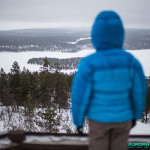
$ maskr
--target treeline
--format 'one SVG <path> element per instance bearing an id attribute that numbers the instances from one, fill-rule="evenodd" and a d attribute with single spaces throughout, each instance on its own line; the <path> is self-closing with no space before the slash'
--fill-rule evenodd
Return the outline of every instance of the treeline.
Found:
<path id="1" fill-rule="evenodd" d="M 74 58 L 63 59 L 53 58 L 47 58 L 49 62 L 50 62 L 53 67 L 53 68 L 57 68 L 58 67 L 54 64 L 59 64 L 59 66 L 60 68 L 65 70 L 72 69 L 76 69 L 77 65 L 81 59 L 81 57 L 78 57 Z M 44 59 L 42 58 L 32 58 L 30 59 L 29 59 L 27 63 L 30 64 L 34 64 L 43 65 L 44 63 Z"/>
<path id="2" fill-rule="evenodd" d="M 53 62 L 52 60 L 52 64 L 48 61 L 50 60 L 46 58 L 42 60 L 41 61 L 44 67 L 41 67 L 40 72 L 30 72 L 29 70 L 24 68 L 23 71 L 21 71 L 18 63 L 16 62 L 13 63 L 11 70 L 7 75 L 2 67 L 0 70 L 0 100 L 1 104 L 5 106 L 7 105 L 11 105 L 15 104 L 19 106 L 23 106 L 27 101 L 30 96 L 31 102 L 32 103 L 38 107 L 39 106 L 45 107 L 44 106 L 56 104 L 59 108 L 69 108 L 70 101 L 69 100 L 71 95 L 70 91 L 74 74 L 70 74 L 70 75 L 60 72 L 61 67 L 58 62 L 56 63 L 54 62 L 58 59 L 50 59 L 55 61 Z M 148 86 L 147 101 L 146 110 L 150 111 L 150 79 L 148 76 L 147 80 Z M 78 61 L 79 58 L 74 58 Z M 72 60 L 66 60 L 69 61 L 74 61 Z"/>
<path id="3" fill-rule="evenodd" d="M 0 102 L 4 105 L 11 105 L 16 104 L 19 106 L 23 106 L 27 102 L 29 95 L 31 100 L 31 101 L 34 105 L 41 106 L 53 105 L 55 104 L 60 108 L 68 108 L 69 106 L 70 93 L 70 89 L 72 82 L 73 74 L 71 75 L 65 74 L 60 72 L 58 64 L 56 69 L 52 71 L 51 70 L 49 62 L 45 58 L 44 63 L 42 68 L 41 66 L 41 70 L 38 74 L 38 72 L 34 72 L 32 73 L 28 70 L 24 68 L 24 70 L 20 72 L 20 68 L 18 63 L 16 62 L 13 63 L 10 73 L 6 74 L 4 70 L 1 67 L 0 74 Z"/>
<path id="4" fill-rule="evenodd" d="M 13 63 L 11 70 L 7 75 L 2 67 L 0 73 L 0 106 L 1 104 L 0 115 L 1 121 L 3 121 L 3 129 L 5 129 L 5 132 L 14 129 L 24 129 L 28 131 L 59 132 L 61 124 L 63 124 L 62 128 L 68 132 L 72 131 L 66 123 L 66 119 L 62 115 L 63 111 L 68 111 L 70 108 L 70 91 L 74 74 L 70 74 L 70 75 L 60 72 L 59 65 L 55 64 L 58 67 L 53 68 L 47 59 L 45 57 L 43 67 L 40 68 L 40 72 L 31 72 L 25 68 L 21 71 L 18 63 L 16 62 Z"/>
<path id="5" fill-rule="evenodd" d="M 52 51 L 71 52 L 76 52 L 83 49 L 88 48 L 92 48 L 92 45 L 89 39 L 85 39 L 84 41 L 81 41 L 76 44 L 72 44 L 69 42 L 74 42 L 79 39 L 87 37 L 87 35 L 88 31 L 84 30 L 75 31 L 72 29 L 55 29 L 51 28 L 53 29 L 34 29 L 7 31 L 0 31 L 0 51 L 18 52 L 23 51 Z"/>

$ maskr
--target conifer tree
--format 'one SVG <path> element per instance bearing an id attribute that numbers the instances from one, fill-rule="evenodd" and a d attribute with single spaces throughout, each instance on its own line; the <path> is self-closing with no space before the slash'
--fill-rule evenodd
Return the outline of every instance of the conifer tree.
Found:
<path id="1" fill-rule="evenodd" d="M 51 66 L 50 62 L 49 62 L 47 57 L 46 56 L 43 60 L 43 65 L 40 69 L 40 71 L 44 71 L 49 72 L 51 70 Z"/>
<path id="2" fill-rule="evenodd" d="M 68 102 L 69 96 L 69 87 L 68 83 L 66 79 L 66 76 L 62 73 L 60 73 L 56 72 L 55 75 L 55 80 L 56 84 L 55 85 L 55 90 L 54 101 L 58 106 L 59 110 L 59 112 L 61 108 L 66 109 L 67 109 L 69 105 L 69 100 Z"/>
<path id="3" fill-rule="evenodd" d="M 28 94 L 29 92 L 30 94 L 31 88 L 30 79 L 28 73 L 23 71 L 20 75 L 20 83 L 18 91 L 19 91 L 19 96 L 20 102 L 22 105 L 25 101 L 26 103 L 26 101 Z"/>
<path id="4" fill-rule="evenodd" d="M 0 102 L 4 105 L 10 105 L 11 104 L 11 100 L 8 88 L 8 76 L 3 69 L 2 67 L 0 70 Z"/>
<path id="5" fill-rule="evenodd" d="M 24 111 L 25 119 L 25 125 L 27 130 L 30 131 L 34 131 L 34 123 L 33 119 L 34 115 L 34 105 L 32 103 L 32 96 L 30 92 L 29 92 L 27 96 L 27 99 L 24 107 L 25 107 Z"/>
<path id="6" fill-rule="evenodd" d="M 21 73 L 20 68 L 18 62 L 15 61 L 12 66 L 11 71 L 9 74 L 9 84 L 8 82 L 9 86 L 9 88 L 11 95 L 12 93 L 15 101 L 16 99 L 17 104 L 20 105 L 21 104 L 19 100 L 19 93 L 20 79 L 20 71 Z"/>
<path id="7" fill-rule="evenodd" d="M 52 132 L 50 133 L 55 133 L 59 132 L 58 126 L 59 128 L 60 124 L 60 115 L 56 113 L 56 108 L 52 107 L 54 108 L 49 108 L 51 109 L 47 108 L 47 109 L 43 111 L 39 111 L 37 114 L 38 117 L 35 121 L 36 125 L 37 125 L 42 128 L 43 131 Z"/>

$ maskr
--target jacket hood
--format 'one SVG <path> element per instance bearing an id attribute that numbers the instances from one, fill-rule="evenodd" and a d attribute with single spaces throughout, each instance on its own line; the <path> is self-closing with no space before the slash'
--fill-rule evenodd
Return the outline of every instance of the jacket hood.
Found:
<path id="1" fill-rule="evenodd" d="M 121 48 L 123 47 L 124 35 L 124 28 L 121 20 L 119 16 L 116 12 L 112 11 L 104 11 L 100 13 L 99 13 L 95 20 L 94 24 L 93 25 L 91 34 L 92 38 L 92 43 L 96 50 L 107 49 L 117 48 Z"/>

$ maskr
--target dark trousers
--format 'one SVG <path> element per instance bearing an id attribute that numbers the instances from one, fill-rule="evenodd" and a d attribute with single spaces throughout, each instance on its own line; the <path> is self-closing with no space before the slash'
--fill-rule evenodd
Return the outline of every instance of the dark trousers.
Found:
<path id="1" fill-rule="evenodd" d="M 89 135 L 89 150 L 127 150 L 128 148 L 128 144 L 129 132 L 131 128 L 132 124 L 132 122 L 131 121 L 122 123 L 100 123 L 95 121 L 89 120 L 89 130 L 90 128 Z"/>

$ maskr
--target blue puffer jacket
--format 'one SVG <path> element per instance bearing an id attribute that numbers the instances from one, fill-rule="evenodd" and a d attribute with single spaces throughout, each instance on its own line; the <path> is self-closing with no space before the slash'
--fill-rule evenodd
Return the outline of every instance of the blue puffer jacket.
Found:
<path id="1" fill-rule="evenodd" d="M 95 53 L 86 57 L 81 60 L 78 67 L 78 71 L 75 75 L 73 82 L 72 91 L 72 96 L 71 100 L 72 102 L 72 109 L 73 121 L 76 126 L 82 126 L 84 122 L 84 118 L 87 116 L 89 119 L 104 123 L 116 123 L 125 122 L 134 119 L 140 119 L 144 110 L 145 106 L 145 102 L 147 90 L 147 86 L 144 74 L 140 63 L 133 56 L 122 49 L 124 37 L 124 31 L 122 23 L 120 18 L 115 12 L 111 11 L 104 11 L 98 15 L 93 26 L 91 36 L 92 34 L 92 42 L 96 50 Z"/>

